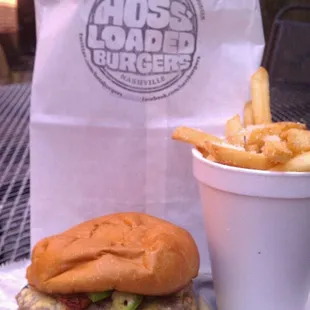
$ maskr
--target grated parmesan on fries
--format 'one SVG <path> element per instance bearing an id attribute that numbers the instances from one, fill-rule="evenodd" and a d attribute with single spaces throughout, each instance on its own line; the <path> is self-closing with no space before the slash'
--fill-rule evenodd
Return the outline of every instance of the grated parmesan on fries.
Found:
<path id="1" fill-rule="evenodd" d="M 225 133 L 225 138 L 220 138 L 201 131 L 202 130 L 185 127 L 179 127 L 174 130 L 172 137 L 173 139 L 192 144 L 199 150 L 206 159 L 212 161 L 227 165 L 248 169 L 277 171 L 306 172 L 310 172 L 310 131 L 308 131 L 305 124 L 294 122 L 272 122 L 271 117 L 268 72 L 263 68 L 259 68 L 251 79 L 252 99 L 245 104 L 243 122 L 242 124 L 240 115 L 235 115 L 226 122 Z"/>

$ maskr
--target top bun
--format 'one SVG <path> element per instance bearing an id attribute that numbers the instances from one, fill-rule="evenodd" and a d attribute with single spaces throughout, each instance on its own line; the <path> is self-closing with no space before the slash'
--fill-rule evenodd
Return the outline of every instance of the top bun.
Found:
<path id="1" fill-rule="evenodd" d="M 32 262 L 27 271 L 28 283 L 39 291 L 52 294 L 57 293 L 62 294 L 100 292 L 113 289 L 124 292 L 146 295 L 164 295 L 176 292 L 188 285 L 193 278 L 197 276 L 199 268 L 199 255 L 197 247 L 191 235 L 185 230 L 166 221 L 141 213 L 116 213 L 91 220 L 78 225 L 63 233 L 46 238 L 36 244 L 32 254 Z"/>

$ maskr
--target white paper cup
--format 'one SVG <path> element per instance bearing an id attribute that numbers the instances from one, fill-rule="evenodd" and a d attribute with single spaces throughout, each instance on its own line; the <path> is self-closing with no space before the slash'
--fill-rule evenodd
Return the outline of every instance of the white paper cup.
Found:
<path id="1" fill-rule="evenodd" d="M 226 166 L 205 160 L 198 151 L 193 150 L 193 168 L 194 176 L 198 180 L 204 213 L 212 270 L 217 298 L 218 310 L 304 310 L 309 291 L 310 261 L 310 173 L 286 173 L 249 170 Z"/>

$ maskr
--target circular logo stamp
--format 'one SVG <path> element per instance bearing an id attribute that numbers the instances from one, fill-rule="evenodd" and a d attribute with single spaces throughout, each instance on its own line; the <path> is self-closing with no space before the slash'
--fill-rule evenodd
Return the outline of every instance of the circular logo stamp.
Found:
<path id="1" fill-rule="evenodd" d="M 193 3 L 189 0 L 96 0 L 91 7 L 85 31 L 81 36 L 82 51 L 89 67 L 97 79 L 112 92 L 124 97 L 138 98 L 142 100 L 151 100 L 169 96 L 183 86 L 190 78 L 196 62 L 200 59 L 195 59 L 198 28 L 197 17 Z"/>

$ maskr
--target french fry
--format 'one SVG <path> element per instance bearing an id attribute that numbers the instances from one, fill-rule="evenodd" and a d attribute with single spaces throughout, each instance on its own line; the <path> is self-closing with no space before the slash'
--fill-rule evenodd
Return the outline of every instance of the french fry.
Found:
<path id="1" fill-rule="evenodd" d="M 245 147 L 246 151 L 251 152 L 257 153 L 261 153 L 261 149 L 260 149 L 259 145 L 253 144 L 251 145 L 246 145 Z"/>
<path id="2" fill-rule="evenodd" d="M 285 163 L 290 160 L 293 156 L 293 152 L 289 149 L 285 141 L 283 141 L 279 140 L 279 141 L 268 140 L 264 142 L 266 143 L 265 144 L 262 149 L 262 153 L 267 157 L 268 161 L 269 161 L 274 164 L 281 164 Z"/>
<path id="3" fill-rule="evenodd" d="M 208 160 L 214 162 L 216 162 L 215 158 L 210 154 L 205 158 Z"/>
<path id="4" fill-rule="evenodd" d="M 254 119 L 252 104 L 252 102 L 250 101 L 246 103 L 244 107 L 244 114 L 243 119 L 244 123 L 244 127 L 250 126 L 255 124 Z"/>
<path id="5" fill-rule="evenodd" d="M 276 122 L 278 123 L 273 123 L 265 125 L 257 125 L 250 127 L 249 127 L 245 130 L 247 131 L 246 142 L 249 145 L 256 144 L 262 147 L 264 143 L 264 138 L 267 136 L 271 136 L 275 135 L 280 136 L 283 132 L 288 130 L 292 128 L 301 129 L 306 129 L 306 125 L 305 124 L 290 122 Z"/>
<path id="6" fill-rule="evenodd" d="M 205 141 L 206 148 L 210 154 L 214 157 L 217 162 L 223 164 L 236 167 L 243 168 L 261 170 L 268 170 L 272 165 L 264 154 L 260 154 L 248 152 L 244 149 L 240 147 L 239 148 L 222 142 L 222 143 L 215 142 L 209 141 Z"/>
<path id="7" fill-rule="evenodd" d="M 265 144 L 267 141 L 275 142 L 279 142 L 282 141 L 280 137 L 281 136 L 275 135 L 269 135 L 265 136 L 263 140 L 264 140 Z"/>
<path id="8" fill-rule="evenodd" d="M 198 151 L 202 154 L 204 158 L 206 158 L 210 155 L 209 154 L 205 148 L 197 147 L 196 147 Z"/>
<path id="9" fill-rule="evenodd" d="M 175 129 L 172 135 L 172 139 L 177 140 L 194 145 L 195 146 L 204 148 L 204 142 L 205 140 L 218 142 L 222 141 L 221 139 L 217 137 L 204 132 L 200 130 L 188 127 L 187 127 L 182 126 Z"/>
<path id="10" fill-rule="evenodd" d="M 253 112 L 255 124 L 267 124 L 272 123 L 272 120 L 270 106 L 269 81 L 268 72 L 261 66 L 253 75 L 251 78 L 251 82 L 252 104 Z"/>
<path id="11" fill-rule="evenodd" d="M 291 150 L 296 154 L 297 154 L 310 151 L 310 131 L 303 130 L 297 129 L 289 129 L 289 130 L 283 133 L 282 136 L 287 142 L 287 144 L 290 150 Z"/>
<path id="12" fill-rule="evenodd" d="M 287 162 L 286 163 L 277 165 L 270 169 L 271 171 L 288 172 L 310 172 L 310 152 L 306 152 L 298 155 Z"/>
<path id="13" fill-rule="evenodd" d="M 226 122 L 226 132 L 225 130 L 226 137 L 233 136 L 239 132 L 243 127 L 242 126 L 241 120 L 239 115 L 236 115 L 230 119 Z"/>
<path id="14" fill-rule="evenodd" d="M 215 136 L 206 133 L 200 130 L 188 127 L 180 126 L 182 127 L 177 127 L 174 131 L 172 135 L 172 139 L 181 141 L 187 143 L 188 143 L 194 146 L 202 153 L 204 157 L 208 157 L 208 153 L 205 147 L 204 141 L 214 141 L 218 142 L 222 141 L 221 139 Z"/>
<path id="15" fill-rule="evenodd" d="M 246 145 L 246 132 L 242 129 L 241 131 L 236 134 L 232 136 L 230 136 L 226 138 L 226 142 L 228 142 L 228 143 L 236 146 L 245 147 Z"/>
<path id="16" fill-rule="evenodd" d="M 239 115 L 235 115 L 235 116 L 228 120 L 226 123 L 225 133 L 227 141 L 232 144 L 235 145 L 240 146 L 244 146 L 244 140 L 245 142 L 244 135 L 241 134 L 242 129 L 243 129 L 240 117 Z"/>
<path id="17" fill-rule="evenodd" d="M 280 137 L 275 135 L 271 136 L 266 136 L 257 144 L 245 144 L 245 149 L 250 152 L 261 153 L 262 153 L 262 147 L 263 147 L 265 142 L 268 141 L 281 141 Z M 246 139 L 245 141 L 247 142 Z"/>

